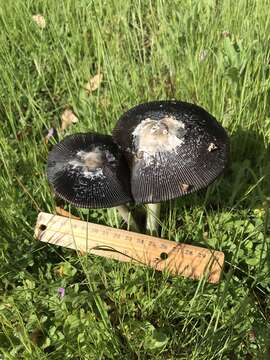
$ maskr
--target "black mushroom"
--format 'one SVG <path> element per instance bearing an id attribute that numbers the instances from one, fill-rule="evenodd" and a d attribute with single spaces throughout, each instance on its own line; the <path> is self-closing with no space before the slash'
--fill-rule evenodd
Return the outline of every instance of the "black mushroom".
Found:
<path id="1" fill-rule="evenodd" d="M 135 203 L 141 203 L 152 204 L 180 197 L 198 190 L 207 186 L 215 180 L 223 171 L 228 161 L 229 145 L 228 137 L 225 130 L 212 115 L 202 108 L 193 104 L 177 101 L 154 101 L 136 106 L 122 115 L 117 123 L 113 133 L 113 138 L 125 155 L 131 171 L 131 190 Z"/>
<path id="2" fill-rule="evenodd" d="M 123 156 L 116 145 L 112 140 L 112 136 L 93 133 L 78 133 L 66 137 L 54 146 L 48 157 L 47 172 L 48 179 L 54 191 L 59 197 L 80 208 L 104 208 L 117 207 L 121 214 L 125 208 L 124 204 L 133 201 L 130 191 L 129 169 Z M 130 213 L 127 211 L 126 216 Z"/>

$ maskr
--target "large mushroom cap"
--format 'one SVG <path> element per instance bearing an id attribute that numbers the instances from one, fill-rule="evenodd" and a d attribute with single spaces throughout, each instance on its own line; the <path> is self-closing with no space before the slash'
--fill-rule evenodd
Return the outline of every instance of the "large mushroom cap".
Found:
<path id="1" fill-rule="evenodd" d="M 131 201 L 129 178 L 129 169 L 123 156 L 119 151 L 118 147 L 112 140 L 112 136 L 90 133 L 80 133 L 68 136 L 54 146 L 48 157 L 47 171 L 48 179 L 57 195 L 75 206 L 83 208 L 105 208 L 120 205 Z"/>
<path id="2" fill-rule="evenodd" d="M 156 101 L 139 105 L 124 113 L 119 120 L 113 132 L 114 140 L 125 154 L 131 169 L 131 192 L 136 203 L 155 203 L 179 197 L 205 187 L 215 180 L 217 176 L 221 174 L 227 163 L 229 148 L 228 136 L 222 126 L 217 122 L 215 118 L 202 108 L 193 104 L 176 101 Z"/>

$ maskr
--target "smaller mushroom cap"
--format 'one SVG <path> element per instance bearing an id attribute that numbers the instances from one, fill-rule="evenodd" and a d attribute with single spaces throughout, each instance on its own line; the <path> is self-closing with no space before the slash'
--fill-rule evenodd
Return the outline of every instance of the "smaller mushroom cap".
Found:
<path id="1" fill-rule="evenodd" d="M 223 127 L 217 122 L 215 118 L 202 108 L 193 104 L 177 101 L 156 101 L 138 105 L 125 113 L 121 116 L 113 132 L 114 140 L 125 154 L 131 170 L 131 192 L 136 203 L 155 203 L 183 196 L 207 186 L 221 174 L 227 164 L 229 148 L 228 137 Z"/>
<path id="2" fill-rule="evenodd" d="M 54 146 L 48 157 L 47 172 L 48 179 L 55 192 L 59 197 L 76 206 L 82 208 L 105 208 L 117 206 L 132 201 L 130 192 L 129 175 L 129 169 L 123 156 L 119 151 L 118 147 L 112 140 L 111 136 L 92 133 L 79 133 L 65 137 L 61 142 Z"/>

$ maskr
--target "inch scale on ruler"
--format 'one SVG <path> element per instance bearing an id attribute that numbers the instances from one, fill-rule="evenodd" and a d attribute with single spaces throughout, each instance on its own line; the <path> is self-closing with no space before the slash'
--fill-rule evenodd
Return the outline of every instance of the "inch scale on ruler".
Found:
<path id="1" fill-rule="evenodd" d="M 38 217 L 35 229 L 35 237 L 40 241 L 76 250 L 81 253 L 89 253 L 122 261 L 149 266 L 160 271 L 167 271 L 174 275 L 180 275 L 195 279 L 199 279 L 206 275 L 208 281 L 212 283 L 218 283 L 220 279 L 221 274 L 224 263 L 224 253 L 200 247 L 175 242 L 142 234 L 91 223 L 67 217 L 41 212 Z"/>

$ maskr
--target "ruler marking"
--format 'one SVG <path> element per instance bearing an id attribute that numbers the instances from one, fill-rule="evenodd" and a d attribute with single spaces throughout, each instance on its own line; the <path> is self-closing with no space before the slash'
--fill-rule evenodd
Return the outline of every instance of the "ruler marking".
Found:
<path id="1" fill-rule="evenodd" d="M 201 258 L 205 258 L 207 255 L 203 253 L 199 252 L 195 252 L 189 249 L 184 248 L 185 244 L 180 244 L 176 243 L 171 244 L 171 249 L 169 249 L 169 252 L 176 253 L 182 252 L 184 255 L 189 256 Z M 85 240 L 86 243 L 87 239 L 89 241 L 97 243 L 98 240 L 101 244 L 104 244 L 104 238 L 100 240 L 90 236 L 88 231 L 88 238 L 84 235 L 73 233 L 72 235 L 70 232 L 62 231 L 58 229 L 57 230 L 52 227 L 47 227 L 46 231 L 50 231 L 54 233 L 58 233 L 64 236 L 70 236 L 75 240 L 76 237 Z M 135 238 L 130 235 L 128 240 L 122 239 L 127 242 L 122 245 L 116 244 L 112 241 L 106 239 L 106 245 L 122 248 L 122 247 L 131 251 L 135 249 L 133 244 L 133 246 L 129 246 L 127 247 L 128 243 L 132 244 Z M 145 240 L 140 240 L 140 244 L 150 249 L 151 247 L 156 248 L 158 247 L 154 242 L 150 242 L 146 243 Z M 168 246 L 163 244 L 159 244 L 159 248 L 161 250 L 168 250 Z M 144 251 L 147 249 L 138 249 L 137 247 L 137 251 Z M 105 233 L 109 236 L 109 231 Z M 41 237 L 43 236 L 41 233 Z M 61 236 L 60 239 L 61 241 Z"/>
<path id="2" fill-rule="evenodd" d="M 82 252 L 87 251 L 93 254 L 113 258 L 122 261 L 133 261 L 139 264 L 147 265 L 161 271 L 166 269 L 173 274 L 194 278 L 200 278 L 209 272 L 208 281 L 216 284 L 219 280 L 224 261 L 224 253 L 187 244 L 183 244 L 142 234 L 135 233 L 119 229 L 109 228 L 102 225 L 89 223 L 79 220 L 72 219 L 61 216 L 44 213 L 40 212 L 35 230 L 35 235 L 39 240 L 53 244 L 71 248 Z"/>
<path id="3" fill-rule="evenodd" d="M 102 242 L 98 242 L 94 239 L 92 238 L 88 238 L 93 244 L 88 244 L 92 247 L 90 247 L 89 246 L 88 251 L 96 250 L 96 251 L 100 250 L 98 248 L 99 246 L 101 251 L 103 251 L 102 246 L 106 246 L 111 248 L 106 251 L 111 251 L 123 254 L 139 262 L 141 262 L 140 258 L 146 253 L 142 251 L 141 250 L 142 254 L 136 258 L 131 254 L 134 254 L 134 249 L 129 247 L 128 250 L 126 247 L 116 246 L 112 243 L 106 242 L 107 243 Z M 61 233 L 62 237 L 59 237 L 60 240 L 62 240 L 64 236 L 70 238 L 69 242 L 65 245 L 71 249 L 75 242 L 75 249 L 79 250 L 87 250 L 85 247 L 82 249 L 80 245 L 79 248 L 76 244 L 76 239 L 74 239 L 73 235 L 69 233 L 63 232 Z M 62 245 L 58 243 L 58 242 L 58 237 L 57 236 L 56 240 L 51 241 L 50 238 L 47 242 L 54 245 Z M 54 234 L 58 234 L 60 232 L 48 227 L 47 230 L 54 233 Z M 77 235 L 76 237 L 79 237 L 86 240 L 86 238 L 82 236 Z M 42 238 L 42 234 L 39 240 L 44 241 Z"/>

